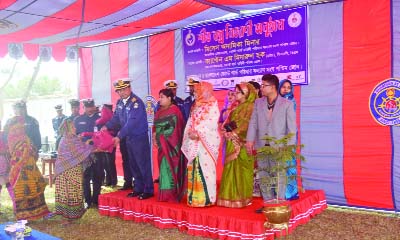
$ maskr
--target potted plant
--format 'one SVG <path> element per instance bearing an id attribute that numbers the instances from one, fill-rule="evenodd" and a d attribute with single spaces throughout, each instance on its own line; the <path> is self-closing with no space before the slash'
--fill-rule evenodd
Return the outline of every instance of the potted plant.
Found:
<path id="1" fill-rule="evenodd" d="M 296 135 L 292 133 L 290 133 L 277 140 L 275 137 L 269 136 L 264 137 L 268 144 L 257 150 L 257 161 L 269 161 L 269 168 L 259 168 L 258 171 L 264 171 L 268 172 L 269 177 L 263 176 L 259 177 L 262 185 L 267 187 L 268 190 L 275 192 L 275 197 L 264 205 L 263 212 L 266 216 L 267 220 L 264 225 L 265 227 L 282 228 L 288 228 L 288 223 L 291 213 L 291 207 L 285 199 L 281 199 L 278 197 L 286 192 L 286 184 L 289 180 L 299 177 L 296 175 L 287 176 L 287 170 L 296 166 L 291 163 L 291 159 L 299 159 L 304 162 L 305 158 L 301 154 L 297 152 L 298 148 L 301 149 L 304 145 L 289 144 L 290 139 Z"/>

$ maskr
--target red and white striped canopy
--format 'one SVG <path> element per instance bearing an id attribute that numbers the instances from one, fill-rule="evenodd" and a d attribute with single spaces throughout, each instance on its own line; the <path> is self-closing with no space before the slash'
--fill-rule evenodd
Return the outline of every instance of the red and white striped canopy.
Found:
<path id="1" fill-rule="evenodd" d="M 225 16 L 230 13 L 240 14 L 243 10 L 254 10 L 301 3 L 306 0 L 112 0 L 0 0 L 0 57 L 4 56 L 11 48 L 16 43 L 25 54 L 28 59 L 36 59 L 43 46 L 50 47 L 53 57 L 59 61 L 65 60 L 67 47 L 76 46 L 81 47 L 148 35 L 180 28 L 195 23 Z"/>

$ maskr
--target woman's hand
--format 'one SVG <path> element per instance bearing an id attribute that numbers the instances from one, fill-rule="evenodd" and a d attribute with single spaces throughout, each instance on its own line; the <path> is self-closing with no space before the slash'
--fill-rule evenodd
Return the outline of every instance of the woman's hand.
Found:
<path id="1" fill-rule="evenodd" d="M 154 147 L 158 148 L 157 142 L 156 139 L 156 135 L 154 132 L 152 135 L 152 143 Z"/>
<path id="2" fill-rule="evenodd" d="M 116 147 L 120 144 L 120 138 L 118 137 L 114 137 L 112 140 L 114 144 L 115 148 Z"/>
<path id="3" fill-rule="evenodd" d="M 254 155 L 254 142 L 252 141 L 247 141 L 245 146 L 246 146 L 247 153 L 250 155 Z"/>
<path id="4" fill-rule="evenodd" d="M 230 132 L 224 131 L 223 133 L 224 137 L 228 140 L 231 140 L 232 138 L 232 133 Z"/>
<path id="5" fill-rule="evenodd" d="M 193 130 L 189 130 L 188 134 L 190 139 L 193 140 L 199 140 L 199 137 L 197 131 Z"/>

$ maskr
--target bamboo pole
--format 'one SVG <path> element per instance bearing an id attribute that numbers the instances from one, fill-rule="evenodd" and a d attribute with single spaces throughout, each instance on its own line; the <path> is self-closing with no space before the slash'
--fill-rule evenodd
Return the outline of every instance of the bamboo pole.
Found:
<path id="1" fill-rule="evenodd" d="M 31 79 L 25 92 L 22 98 L 22 100 L 25 100 L 25 102 L 28 98 L 33 85 L 38 73 L 40 69 L 41 61 L 42 63 L 42 59 L 39 55 L 39 59 L 35 68 L 34 67 L 34 72 Z"/>

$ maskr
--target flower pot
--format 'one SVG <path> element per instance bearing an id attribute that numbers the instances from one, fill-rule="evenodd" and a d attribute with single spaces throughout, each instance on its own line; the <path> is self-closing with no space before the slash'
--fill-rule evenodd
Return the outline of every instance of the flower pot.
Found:
<path id="1" fill-rule="evenodd" d="M 277 205 L 273 206 L 264 206 L 263 208 L 263 212 L 266 217 L 266 222 L 264 223 L 264 227 L 269 228 L 288 229 L 289 220 L 291 216 L 292 210 L 292 209 L 290 205 L 281 205 L 275 206 Z"/>

